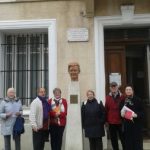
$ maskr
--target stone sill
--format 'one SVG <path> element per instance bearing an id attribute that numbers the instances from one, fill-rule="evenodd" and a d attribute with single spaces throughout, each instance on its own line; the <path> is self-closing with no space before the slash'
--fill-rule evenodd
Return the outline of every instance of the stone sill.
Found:
<path id="1" fill-rule="evenodd" d="M 52 1 L 64 1 L 62 0 L 0 0 L 0 4 L 5 3 L 16 3 L 29 2 L 39 2 Z M 79 0 L 63 0 L 66 1 L 81 1 Z"/>
<path id="2" fill-rule="evenodd" d="M 49 1 L 51 0 L 0 0 L 0 3 L 13 3 L 26 2 L 38 2 Z"/>

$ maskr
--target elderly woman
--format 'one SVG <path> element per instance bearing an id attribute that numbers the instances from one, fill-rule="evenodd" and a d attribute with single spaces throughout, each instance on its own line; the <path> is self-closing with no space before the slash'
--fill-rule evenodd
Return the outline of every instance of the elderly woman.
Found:
<path id="1" fill-rule="evenodd" d="M 82 125 L 85 131 L 85 136 L 89 138 L 90 148 L 90 150 L 103 150 L 102 137 L 104 136 L 104 132 L 105 114 L 105 110 L 103 105 L 101 101 L 99 103 L 95 97 L 94 91 L 90 90 L 88 90 L 87 93 L 87 100 L 83 102 L 81 110 L 82 114 Z"/>
<path id="2" fill-rule="evenodd" d="M 51 108 L 50 115 L 50 127 L 49 127 L 51 139 L 51 149 L 54 150 L 61 150 L 62 142 L 63 133 L 65 128 L 66 123 L 67 109 L 67 103 L 66 99 L 62 98 L 61 95 L 61 90 L 58 88 L 56 88 L 53 90 L 54 98 L 49 99 L 48 102 L 50 105 L 52 109 Z"/>
<path id="3" fill-rule="evenodd" d="M 33 150 L 44 150 L 45 142 L 46 136 L 47 138 L 47 133 L 49 133 L 48 128 L 48 122 L 49 116 L 50 106 L 47 101 L 46 92 L 45 88 L 39 88 L 38 91 L 38 96 L 33 100 L 31 104 L 29 118 L 32 128 L 33 144 Z"/>
<path id="4" fill-rule="evenodd" d="M 138 97 L 134 95 L 134 91 L 132 86 L 131 85 L 127 85 L 125 89 L 125 93 L 126 97 L 125 96 L 125 101 L 121 103 L 121 115 L 123 118 L 124 135 L 125 137 L 125 150 L 143 150 L 143 146 L 142 131 L 142 121 L 144 113 L 142 101 Z"/>
<path id="5" fill-rule="evenodd" d="M 21 115 L 22 113 L 22 105 L 20 100 L 16 98 L 16 93 L 14 88 L 9 88 L 7 92 L 7 97 L 1 102 L 0 109 L 1 126 L 1 133 L 4 137 L 4 144 L 5 150 L 11 150 L 11 136 L 13 133 L 13 129 L 17 116 Z M 15 148 L 16 150 L 20 150 L 21 149 L 20 142 L 20 135 L 16 136 L 15 137 Z"/>

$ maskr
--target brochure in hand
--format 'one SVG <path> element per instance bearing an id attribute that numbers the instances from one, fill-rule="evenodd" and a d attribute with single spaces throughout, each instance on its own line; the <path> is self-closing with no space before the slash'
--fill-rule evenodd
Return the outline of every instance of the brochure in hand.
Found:
<path id="1" fill-rule="evenodd" d="M 121 111 L 124 112 L 124 118 L 129 120 L 133 120 L 133 117 L 134 111 L 133 111 L 129 108 L 126 106 L 124 106 Z"/>

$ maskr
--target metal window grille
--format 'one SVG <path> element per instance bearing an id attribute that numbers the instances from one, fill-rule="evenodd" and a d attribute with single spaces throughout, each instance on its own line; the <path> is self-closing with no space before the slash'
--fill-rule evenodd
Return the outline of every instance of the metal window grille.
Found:
<path id="1" fill-rule="evenodd" d="M 3 90 L 1 98 L 6 96 L 7 89 L 10 87 L 14 87 L 16 90 L 16 95 L 21 99 L 23 104 L 28 106 L 35 97 L 36 97 L 37 93 L 37 88 L 41 87 L 45 87 L 48 92 L 48 36 L 45 32 L 40 34 L 32 34 L 10 35 L 5 35 L 4 43 L 0 45 L 2 46 L 2 51 L 1 53 L 3 56 L 3 66 L 0 71 L 1 77 L 3 84 Z"/>

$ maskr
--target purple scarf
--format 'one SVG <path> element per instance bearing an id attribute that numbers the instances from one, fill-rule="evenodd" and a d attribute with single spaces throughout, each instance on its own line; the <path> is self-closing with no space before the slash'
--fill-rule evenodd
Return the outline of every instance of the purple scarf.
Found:
<path id="1" fill-rule="evenodd" d="M 47 120 L 48 118 L 48 114 L 51 109 L 51 106 L 48 104 L 47 97 L 43 97 L 39 96 L 37 97 L 41 100 L 43 108 L 43 120 Z"/>

